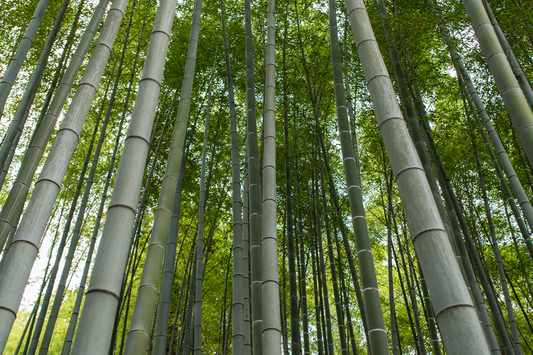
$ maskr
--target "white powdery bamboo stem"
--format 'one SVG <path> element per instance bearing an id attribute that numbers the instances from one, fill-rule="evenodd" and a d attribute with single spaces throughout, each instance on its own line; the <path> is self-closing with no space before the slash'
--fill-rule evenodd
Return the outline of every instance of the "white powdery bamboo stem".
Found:
<path id="1" fill-rule="evenodd" d="M 2 116 L 7 98 L 12 88 L 20 70 L 26 58 L 28 52 L 31 46 L 42 21 L 42 19 L 49 3 L 49 0 L 40 0 L 31 19 L 15 54 L 6 71 L 0 84 L 0 119 Z"/>
<path id="2" fill-rule="evenodd" d="M 533 165 L 533 113 L 516 78 L 499 41 L 481 0 L 463 0 L 463 4 L 472 20 L 474 30 L 482 51 L 484 55 L 491 73 L 511 119 L 526 153 L 529 162 Z"/>
<path id="3" fill-rule="evenodd" d="M 263 219 L 262 248 L 263 256 L 262 260 L 263 278 L 262 286 L 263 300 L 263 320 L 262 343 L 263 355 L 276 355 L 281 354 L 281 330 L 280 307 L 278 262 L 277 237 L 277 220 L 276 181 L 276 138 L 275 113 L 275 0 L 268 0 L 268 7 L 266 68 L 265 95 L 264 130 L 263 183 Z"/>
<path id="4" fill-rule="evenodd" d="M 488 354 L 489 350 L 471 298 L 467 289 L 440 217 L 421 163 L 408 132 L 390 79 L 377 44 L 364 4 L 362 0 L 345 0 L 348 15 L 352 27 L 352 31 L 373 103 L 377 121 L 391 164 L 405 210 L 413 242 L 432 297 L 435 314 L 442 336 L 444 344 L 448 353 Z"/>
<path id="5" fill-rule="evenodd" d="M 92 274 L 73 347 L 72 354 L 108 354 L 116 311 L 118 307 L 124 272 L 126 268 L 133 225 L 149 148 L 150 137 L 157 104 L 175 10 L 176 0 L 161 1 L 156 17 L 140 83 L 115 181 L 115 185 Z"/>
<path id="6" fill-rule="evenodd" d="M 70 160 L 78 142 L 80 133 L 97 91 L 98 86 L 116 37 L 128 0 L 115 0 L 109 11 L 101 33 L 92 53 L 90 60 L 74 96 L 71 105 L 57 134 L 52 148 L 37 182 L 28 206 L 13 241 L 0 274 L 0 317 L 3 321 L 0 325 L 0 350 L 3 350 L 20 304 L 23 292 L 39 249 L 42 237 L 67 170 Z"/>

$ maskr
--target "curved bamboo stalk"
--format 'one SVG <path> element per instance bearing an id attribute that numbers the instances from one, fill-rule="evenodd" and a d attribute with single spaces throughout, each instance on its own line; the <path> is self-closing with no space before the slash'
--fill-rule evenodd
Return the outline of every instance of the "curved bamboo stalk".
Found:
<path id="1" fill-rule="evenodd" d="M 42 77 L 48 61 L 51 50 L 62 23 L 63 18 L 70 0 L 64 0 L 47 39 L 33 73 L 23 95 L 22 99 L 6 134 L 0 150 L 0 167 L 4 167 L 6 161 L 14 141 L 18 141 L 17 136 L 18 132 L 22 131 L 37 89 L 41 82 Z M 81 0 L 81 5 L 85 2 Z M 2 90 L 0 83 L 0 91 Z"/>
<path id="2" fill-rule="evenodd" d="M 0 84 L 0 118 L 2 117 L 6 101 L 21 68 L 26 58 L 28 52 L 32 44 L 36 34 L 39 28 L 50 0 L 39 0 L 39 1 L 26 30 L 18 46 L 17 50 L 4 75 Z"/>
<path id="3" fill-rule="evenodd" d="M 482 51 L 487 61 L 490 70 L 518 135 L 530 163 L 533 163 L 533 114 L 515 76 L 499 42 L 496 34 L 481 0 L 463 0 L 463 3 L 471 20 Z"/>
<path id="4" fill-rule="evenodd" d="M 128 257 L 135 211 L 140 193 L 144 169 L 149 149 L 149 142 L 160 86 L 174 13 L 175 1 L 170 0 L 161 2 L 157 13 L 138 91 L 115 182 L 115 186 L 111 200 L 91 280 L 73 349 L 75 354 L 104 353 L 108 351 L 114 319 L 118 306 L 124 272 Z M 109 265 L 115 265 L 111 271 Z"/>
<path id="5" fill-rule="evenodd" d="M 101 21 L 109 0 L 101 0 L 97 7 L 69 64 L 56 91 L 49 108 L 33 138 L 31 145 L 28 149 L 21 165 L 13 186 L 4 204 L 0 213 L 0 249 L 2 249 L 10 229 L 21 205 L 23 204 L 22 198 L 28 191 L 41 158 L 54 129 L 55 124 L 67 99 L 74 81 Z"/>
<path id="6" fill-rule="evenodd" d="M 375 109 L 377 122 L 387 150 L 400 195 L 405 208 L 414 246 L 427 279 L 440 329 L 447 352 L 454 353 L 487 354 L 489 350 L 481 326 L 477 321 L 477 314 L 457 263 L 445 229 L 442 222 L 424 171 L 406 127 L 372 29 L 364 4 L 361 0 L 345 0 L 355 42 Z M 372 348 L 372 354 L 388 353 L 388 346 L 380 345 Z M 373 322 L 368 328 L 374 329 Z M 364 301 L 367 308 L 372 307 Z"/>

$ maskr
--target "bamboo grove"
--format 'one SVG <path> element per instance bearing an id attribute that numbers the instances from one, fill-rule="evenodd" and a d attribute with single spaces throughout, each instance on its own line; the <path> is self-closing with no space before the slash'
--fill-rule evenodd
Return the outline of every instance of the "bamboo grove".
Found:
<path id="1" fill-rule="evenodd" d="M 316 1 L 184 0 L 7 0 L 0 2 L 0 134 L 0 347 L 5 354 L 294 354 L 435 354 L 533 354 L 533 241 L 533 167 L 533 2 L 528 0 L 372 0 Z"/>

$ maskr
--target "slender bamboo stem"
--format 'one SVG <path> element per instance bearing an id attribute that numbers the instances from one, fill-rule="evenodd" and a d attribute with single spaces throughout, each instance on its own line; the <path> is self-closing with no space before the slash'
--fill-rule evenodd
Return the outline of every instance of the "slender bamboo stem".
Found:
<path id="1" fill-rule="evenodd" d="M 251 17 L 250 0 L 245 0 L 245 26 L 246 74 L 246 114 L 247 136 L 246 140 L 247 146 L 247 160 L 249 179 L 249 201 L 250 255 L 251 277 L 251 297 L 252 341 L 254 354 L 262 354 L 262 332 L 263 328 L 262 319 L 262 286 L 263 275 L 262 246 L 261 248 L 263 215 L 261 177 L 261 171 L 260 167 L 255 104 L 255 91 L 253 41 L 251 23 Z"/>
<path id="2" fill-rule="evenodd" d="M 17 48 L 17 50 L 4 75 L 0 84 L 0 119 L 4 111 L 5 104 L 8 96 L 12 88 L 22 66 L 25 60 L 42 21 L 44 15 L 50 1 L 48 0 L 39 0 L 39 1 L 26 30 Z"/>
<path id="3" fill-rule="evenodd" d="M 67 99 L 77 74 L 85 57 L 110 0 L 100 0 L 90 21 L 67 68 L 55 93 L 47 113 L 43 118 L 36 132 L 26 153 L 14 183 L 4 204 L 0 213 L 0 249 L 2 249 L 13 222 L 23 202 L 21 198 L 27 193 L 31 184 L 40 160 L 53 132 L 55 124 Z M 87 87 L 83 90 L 95 90 L 88 85 L 82 85 L 83 81 L 78 85 Z M 78 94 L 78 101 L 84 96 L 86 95 Z M 76 107 L 77 104 L 73 102 L 70 107 Z M 105 47 L 102 44 L 97 47 Z M 90 103 L 87 107 L 86 109 L 90 108 Z M 105 52 L 104 48 L 99 49 Z"/>
<path id="4" fill-rule="evenodd" d="M 114 320 L 120 300 L 121 287 L 128 257 L 135 211 L 140 193 L 140 188 L 149 148 L 149 142 L 160 86 L 174 13 L 175 2 L 171 0 L 161 2 L 156 17 L 140 83 L 116 177 L 114 190 L 107 212 L 107 216 L 86 299 L 73 349 L 75 354 L 104 353 L 109 349 Z M 108 265 L 116 265 L 111 270 Z"/>
<path id="5" fill-rule="evenodd" d="M 47 65 L 50 53 L 62 23 L 64 15 L 69 4 L 70 0 L 64 0 L 60 8 L 47 40 L 44 46 L 38 61 L 15 114 L 13 119 L 5 136 L 0 151 L 0 167 L 4 167 L 13 143 L 17 144 L 18 140 L 17 135 L 20 137 L 18 132 L 23 130 L 29 111 L 35 97 L 35 92 L 40 84 L 45 69 Z M 77 7 L 80 11 L 85 1 L 81 1 L 81 6 Z M 3 90 L 0 83 L 0 91 Z M 2 116 L 1 109 L 0 110 L 0 117 Z"/>
<path id="6" fill-rule="evenodd" d="M 528 103 L 508 61 L 485 9 L 482 0 L 462 0 L 466 10 L 472 21 L 473 28 L 477 37 L 482 51 L 503 100 L 530 163 L 533 163 L 533 113 Z"/>

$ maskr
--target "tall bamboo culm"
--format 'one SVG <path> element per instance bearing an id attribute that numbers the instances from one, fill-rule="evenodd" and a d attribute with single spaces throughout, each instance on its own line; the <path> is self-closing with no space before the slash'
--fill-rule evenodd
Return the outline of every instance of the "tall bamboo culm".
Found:
<path id="1" fill-rule="evenodd" d="M 95 11 L 63 76 L 54 96 L 47 112 L 32 139 L 31 145 L 27 150 L 12 188 L 4 204 L 0 213 L 0 249 L 2 249 L 8 234 L 23 203 L 23 198 L 27 193 L 32 183 L 34 175 L 47 144 L 48 144 L 57 120 L 67 99 L 75 79 L 102 19 L 109 0 L 101 0 L 95 9 Z"/>
<path id="2" fill-rule="evenodd" d="M 32 267 L 37 255 L 42 236 L 51 213 L 71 158 L 78 141 L 80 133 L 97 91 L 101 77 L 106 65 L 127 4 L 127 0 L 115 0 L 109 11 L 98 40 L 92 52 L 90 60 L 66 114 L 33 192 L 32 196 L 0 273 L 0 286 L 1 304 L 0 317 L 11 320 L 2 325 L 0 329 L 0 350 L 4 349 L 5 343 L 14 320 Z"/>
<path id="3" fill-rule="evenodd" d="M 114 191 L 108 208 L 106 221 L 96 259 L 72 352 L 76 354 L 107 354 L 111 340 L 113 324 L 119 301 L 124 273 L 128 257 L 133 224 L 149 148 L 150 136 L 158 98 L 174 14 L 175 1 L 169 0 L 160 3 L 154 24 L 140 83 L 115 181 Z"/>
<path id="4" fill-rule="evenodd" d="M 507 109 L 530 164 L 533 164 L 533 114 L 516 78 L 499 41 L 483 4 L 482 0 L 463 0 L 463 3 L 472 21 L 473 28 L 477 37 L 482 51 L 487 61 L 488 66 Z"/>
<path id="5" fill-rule="evenodd" d="M 0 119 L 2 116 L 7 98 L 12 88 L 29 50 L 42 21 L 44 15 L 49 4 L 50 0 L 40 0 L 37 5 L 37 6 L 19 45 L 16 52 L 5 73 L 0 84 Z"/>
<path id="6" fill-rule="evenodd" d="M 35 97 L 35 93 L 41 82 L 43 74 L 48 62 L 49 56 L 57 35 L 61 27 L 62 21 L 70 0 L 64 0 L 45 44 L 33 73 L 12 121 L 2 143 L 0 150 L 0 167 L 4 167 L 6 161 L 12 146 L 18 142 L 17 135 L 23 128 L 30 108 Z"/>
<path id="7" fill-rule="evenodd" d="M 259 151 L 256 116 L 253 41 L 251 22 L 251 17 L 250 0 L 245 0 L 245 31 L 246 69 L 246 106 L 247 134 L 246 139 L 247 159 L 249 182 L 248 188 L 249 206 L 249 224 L 251 287 L 251 327 L 253 350 L 254 354 L 262 354 L 262 281 L 263 277 L 262 262 L 262 250 L 261 246 L 263 217 L 262 202 L 261 173 L 260 168 Z"/>
<path id="8" fill-rule="evenodd" d="M 232 355 L 244 355 L 245 347 L 245 287 L 244 262 L 248 262 L 244 258 L 243 224 L 240 173 L 240 162 L 238 137 L 232 71 L 228 45 L 225 16 L 225 4 L 223 0 L 221 4 L 221 19 L 223 34 L 225 63 L 228 94 L 229 112 L 231 136 L 231 157 L 232 179 L 232 212 L 233 234 L 233 273 L 232 310 L 233 314 L 232 331 Z"/>
<path id="9" fill-rule="evenodd" d="M 268 0 L 267 38 L 266 67 L 264 123 L 263 127 L 264 131 L 263 144 L 264 148 L 263 163 L 263 218 L 262 241 L 262 260 L 263 278 L 262 282 L 263 304 L 263 325 L 262 338 L 264 355 L 281 355 L 281 330 L 280 307 L 278 262 L 277 231 L 276 171 L 276 139 L 275 106 L 276 97 L 275 82 L 275 0 Z"/>
<path id="10" fill-rule="evenodd" d="M 153 312 L 157 297 L 157 291 L 161 273 L 165 247 L 170 223 L 172 206 L 184 147 L 194 75 L 202 6 L 202 0 L 196 0 L 194 8 L 187 59 L 176 121 L 166 170 L 161 189 L 150 242 L 147 250 L 146 259 L 133 312 L 125 350 L 125 354 L 137 354 L 145 351 L 148 345 Z M 169 9 L 175 9 L 176 1 L 172 0 Z"/>
<path id="11" fill-rule="evenodd" d="M 361 186 L 352 141 L 352 137 L 348 119 L 344 90 L 342 68 L 340 58 L 340 51 L 338 39 L 335 1 L 329 0 L 329 27 L 331 46 L 331 54 L 333 69 L 333 75 L 339 137 L 340 138 L 344 171 L 351 213 L 351 219 L 354 230 L 363 294 L 370 349 L 373 355 L 389 354 L 387 331 L 385 327 L 377 280 L 364 209 Z"/>
<path id="12" fill-rule="evenodd" d="M 360 0 L 345 0 L 347 12 L 370 94 L 373 102 L 379 129 L 391 162 L 393 172 L 406 213 L 413 242 L 432 297 L 437 320 L 439 324 L 444 344 L 448 353 L 488 354 L 489 350 L 481 326 L 477 321 L 476 311 L 458 265 L 435 203 L 422 166 L 408 132 L 396 99 L 392 84 L 377 45 L 364 3 Z M 388 347 L 382 351 L 388 352 Z M 372 349 L 373 354 L 379 354 Z"/>

